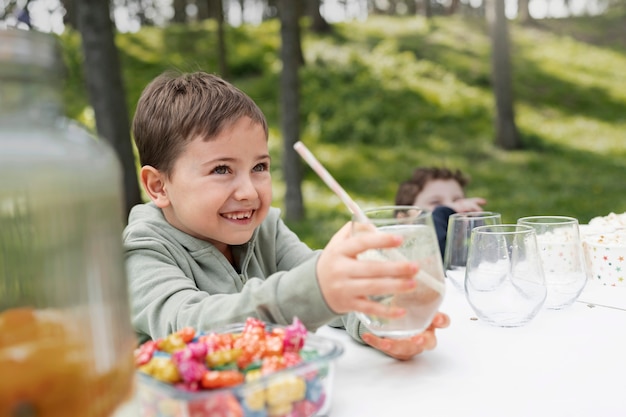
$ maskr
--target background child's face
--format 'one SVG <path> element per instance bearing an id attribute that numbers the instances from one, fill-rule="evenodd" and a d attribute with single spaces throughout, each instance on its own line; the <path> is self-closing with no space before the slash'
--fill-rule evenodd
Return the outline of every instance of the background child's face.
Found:
<path id="1" fill-rule="evenodd" d="M 228 245 L 236 245 L 245 243 L 250 239 L 256 227 L 260 225 L 268 213 L 272 197 L 269 154 L 266 135 L 261 125 L 253 122 L 248 117 L 243 117 L 222 131 L 217 137 L 207 141 L 197 138 L 190 142 L 175 163 L 172 175 L 165 182 L 164 186 L 169 204 L 162 209 L 168 222 L 177 228 L 193 236 L 214 243 L 223 253 Z"/>
<path id="2" fill-rule="evenodd" d="M 464 198 L 464 193 L 463 189 L 457 181 L 452 179 L 436 179 L 426 183 L 422 191 L 417 196 L 413 204 L 416 205 L 427 210 L 431 211 L 436 207 L 441 205 L 450 206 L 453 202 Z"/>

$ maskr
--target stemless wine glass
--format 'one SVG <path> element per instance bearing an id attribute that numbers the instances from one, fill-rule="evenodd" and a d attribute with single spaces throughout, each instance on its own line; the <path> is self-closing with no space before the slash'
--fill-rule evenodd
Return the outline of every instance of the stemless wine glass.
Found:
<path id="1" fill-rule="evenodd" d="M 476 227 L 472 231 L 466 269 L 465 291 L 468 302 L 479 318 L 490 324 L 505 327 L 513 327 L 525 325 L 536 316 L 545 302 L 547 292 L 534 229 L 525 225 L 502 224 Z"/>
<path id="2" fill-rule="evenodd" d="M 445 274 L 455 287 L 463 292 L 468 250 L 472 230 L 479 226 L 501 224 L 501 214 L 488 211 L 477 212 L 456 213 L 449 216 L 446 238 L 446 243 L 443 262 Z"/>
<path id="3" fill-rule="evenodd" d="M 441 257 L 431 213 L 414 206 L 384 206 L 363 211 L 367 219 L 360 219 L 357 215 L 352 218 L 352 233 L 371 233 L 377 230 L 403 236 L 402 246 L 391 249 L 369 250 L 359 254 L 358 258 L 384 262 L 404 259 L 419 263 L 420 269 L 415 278 L 418 282 L 414 291 L 371 297 L 376 301 L 389 306 L 396 306 L 406 309 L 406 314 L 399 318 L 389 319 L 360 313 L 356 315 L 370 331 L 378 336 L 393 338 L 405 338 L 421 333 L 429 327 L 442 302 L 445 291 L 444 276 Z"/>
<path id="4" fill-rule="evenodd" d="M 572 217 L 560 216 L 531 216 L 518 219 L 517 223 L 533 227 L 536 234 L 548 291 L 545 306 L 550 309 L 562 309 L 572 304 L 578 297 L 584 288 L 587 278 L 582 242 L 580 238 L 578 220 Z"/>

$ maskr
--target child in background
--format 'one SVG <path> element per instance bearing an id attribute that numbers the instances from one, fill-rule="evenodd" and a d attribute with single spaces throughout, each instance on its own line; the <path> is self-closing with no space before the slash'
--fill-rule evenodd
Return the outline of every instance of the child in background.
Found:
<path id="1" fill-rule="evenodd" d="M 151 202 L 133 207 L 123 236 L 131 300 L 133 325 L 141 341 L 163 337 L 186 326 L 205 330 L 255 317 L 265 321 L 287 325 L 297 316 L 310 331 L 341 317 L 349 335 L 399 359 L 408 359 L 436 345 L 435 329 L 446 327 L 450 318 L 439 312 L 428 331 L 408 339 L 392 340 L 377 337 L 367 332 L 351 312 L 358 311 L 390 318 L 402 316 L 404 310 L 374 302 L 369 296 L 407 291 L 416 287 L 413 278 L 420 266 L 404 261 L 384 263 L 357 259 L 357 254 L 368 249 L 398 247 L 401 237 L 383 233 L 351 235 L 349 222 L 335 234 L 322 251 L 312 251 L 282 222 L 278 209 L 270 207 L 272 196 L 267 122 L 262 112 L 249 96 L 218 77 L 199 72 L 190 74 L 163 74 L 151 82 L 141 95 L 133 122 L 133 133 L 141 164 L 140 181 Z"/>
<path id="2" fill-rule="evenodd" d="M 432 212 L 433 220 L 437 234 L 441 253 L 443 258 L 444 253 L 449 216 L 457 212 L 483 211 L 483 207 L 486 203 L 486 199 L 477 197 L 466 199 L 464 190 L 470 180 L 459 170 L 453 171 L 447 168 L 429 167 L 421 167 L 414 170 L 411 178 L 401 183 L 396 194 L 395 205 L 415 205 Z"/>

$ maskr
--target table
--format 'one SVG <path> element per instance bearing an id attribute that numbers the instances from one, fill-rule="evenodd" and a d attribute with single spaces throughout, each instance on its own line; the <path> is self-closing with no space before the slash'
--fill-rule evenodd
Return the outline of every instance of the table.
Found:
<path id="1" fill-rule="evenodd" d="M 318 334 L 341 341 L 345 349 L 344 355 L 337 360 L 331 412 L 332 417 L 402 416 L 523 417 L 535 416 L 572 417 L 603 417 L 626 416 L 626 287 L 606 287 L 590 282 L 578 301 L 564 310 L 543 310 L 526 326 L 515 328 L 494 327 L 476 319 L 462 292 L 449 284 L 441 310 L 451 316 L 451 327 L 438 331 L 438 347 L 407 362 L 397 361 L 352 340 L 343 331 L 326 327 L 318 330 Z"/>
<path id="2" fill-rule="evenodd" d="M 330 417 L 404 416 L 451 417 L 626 417 L 626 287 L 605 287 L 590 281 L 576 303 L 564 310 L 542 310 L 528 325 L 517 328 L 498 328 L 477 320 L 462 292 L 449 284 L 441 310 L 451 315 L 451 326 L 438 332 L 438 347 L 406 362 L 397 361 L 373 349 L 355 342 L 342 330 L 325 327 L 318 330 L 317 334 L 340 341 L 346 351 L 336 362 Z M 136 401 L 130 401 L 113 417 L 137 417 L 139 413 Z"/>

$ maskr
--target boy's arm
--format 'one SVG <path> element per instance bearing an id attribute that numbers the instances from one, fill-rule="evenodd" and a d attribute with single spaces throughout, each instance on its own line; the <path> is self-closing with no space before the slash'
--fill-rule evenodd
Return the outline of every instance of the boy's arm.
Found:
<path id="1" fill-rule="evenodd" d="M 267 269 L 262 265 L 252 271 L 249 279 L 239 274 L 213 246 L 206 245 L 199 249 L 188 251 L 190 244 L 185 247 L 177 243 L 175 239 L 168 239 L 151 236 L 149 231 L 125 235 L 126 263 L 131 299 L 133 324 L 141 340 L 163 337 L 185 326 L 191 326 L 200 330 L 206 330 L 232 323 L 244 321 L 248 317 L 257 317 L 263 320 L 280 324 L 289 324 L 296 315 L 311 331 L 337 316 L 327 306 L 321 294 L 315 273 L 318 255 L 294 241 L 297 237 L 279 227 L 273 230 L 282 237 L 277 238 L 276 247 L 264 241 L 256 242 L 267 254 L 255 252 L 255 261 L 261 259 L 269 264 L 274 263 L 274 269 Z M 280 254 L 280 261 L 264 258 L 271 258 L 269 254 Z M 277 264 L 282 264 L 283 271 L 276 272 Z M 267 275 L 267 279 L 255 278 L 256 272 L 260 278 Z"/>

